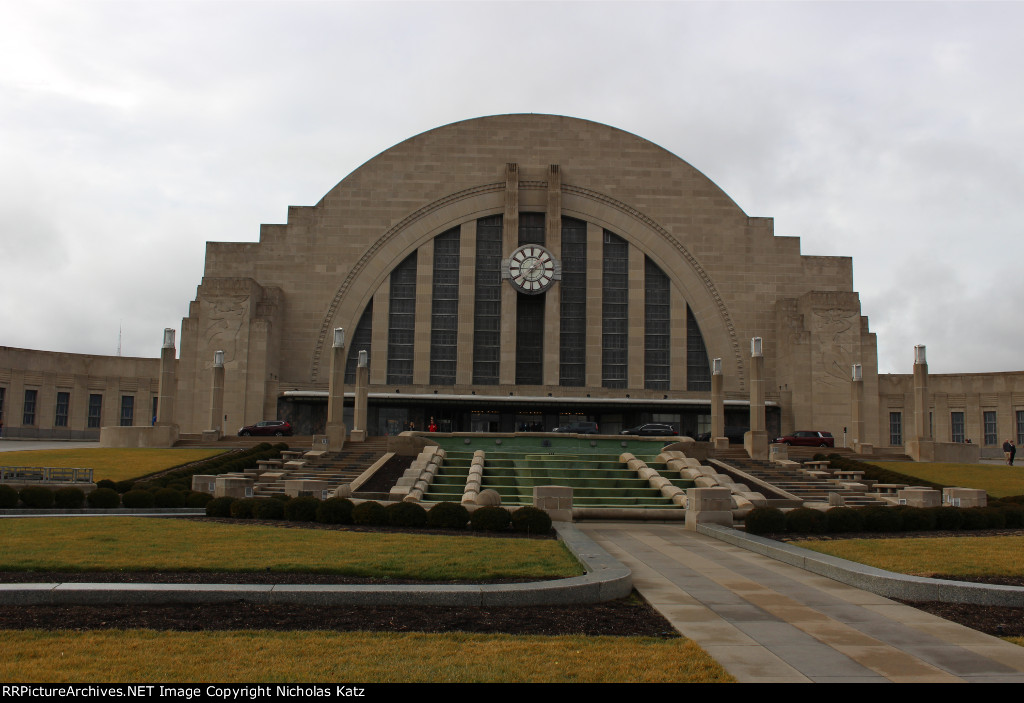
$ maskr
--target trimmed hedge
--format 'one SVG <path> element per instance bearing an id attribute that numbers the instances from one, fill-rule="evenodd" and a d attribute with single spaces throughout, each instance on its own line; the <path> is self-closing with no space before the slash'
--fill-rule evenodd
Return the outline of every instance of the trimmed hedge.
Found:
<path id="1" fill-rule="evenodd" d="M 284 518 L 285 512 L 285 504 L 281 501 L 270 498 L 260 498 L 253 504 L 252 513 L 253 517 L 257 519 L 268 520 L 280 520 Z"/>
<path id="2" fill-rule="evenodd" d="M 186 496 L 185 492 L 169 488 L 165 488 L 159 490 L 154 493 L 154 499 L 156 507 L 165 508 L 178 508 L 185 507 L 186 501 Z"/>
<path id="3" fill-rule="evenodd" d="M 285 519 L 290 521 L 311 522 L 315 522 L 318 508 L 321 502 L 319 499 L 311 496 L 300 496 L 290 499 L 284 506 L 284 515 Z"/>
<path id="4" fill-rule="evenodd" d="M 63 487 L 54 492 L 54 505 L 59 508 L 68 509 L 79 509 L 85 504 L 85 493 L 80 489 L 76 487 Z"/>
<path id="5" fill-rule="evenodd" d="M 155 503 L 155 499 L 153 493 L 145 490 L 134 489 L 122 495 L 122 502 L 125 508 L 141 509 L 154 507 Z"/>
<path id="6" fill-rule="evenodd" d="M 786 524 L 785 516 L 781 510 L 771 507 L 757 507 L 750 511 L 745 518 L 745 528 L 748 533 L 757 535 L 781 533 L 784 532 Z"/>
<path id="7" fill-rule="evenodd" d="M 826 519 L 823 512 L 810 508 L 798 508 L 785 513 L 785 528 L 787 532 L 798 534 L 818 534 L 826 531 Z"/>
<path id="8" fill-rule="evenodd" d="M 472 529 L 476 531 L 486 531 L 493 532 L 504 531 L 509 527 L 511 520 L 511 515 L 508 510 L 499 506 L 485 506 L 479 508 L 471 513 L 470 518 L 470 524 Z"/>
<path id="9" fill-rule="evenodd" d="M 108 488 L 99 488 L 89 493 L 86 498 L 87 503 L 90 508 L 99 509 L 110 509 L 119 508 L 121 501 L 121 497 L 115 490 Z"/>
<path id="10" fill-rule="evenodd" d="M 427 514 L 425 509 L 416 502 L 401 502 L 393 503 L 385 508 L 385 512 L 389 525 L 397 527 L 425 527 L 427 519 Z"/>
<path id="11" fill-rule="evenodd" d="M 432 528 L 453 529 L 465 529 L 469 520 L 469 512 L 462 504 L 451 502 L 443 502 L 434 505 L 427 513 L 427 525 Z"/>
<path id="12" fill-rule="evenodd" d="M 5 509 L 14 508 L 18 505 L 19 499 L 18 492 L 13 488 L 5 484 L 0 484 L 0 509 Z"/>
<path id="13" fill-rule="evenodd" d="M 211 500 L 205 505 L 207 517 L 231 517 L 230 508 L 235 499 L 230 497 L 218 497 Z"/>
<path id="14" fill-rule="evenodd" d="M 54 501 L 54 492 L 48 488 L 36 486 L 30 486 L 22 489 L 19 494 L 21 500 L 25 507 L 35 509 L 47 509 L 53 507 Z"/>
<path id="15" fill-rule="evenodd" d="M 374 525 L 379 526 L 387 524 L 387 516 L 383 507 L 377 501 L 367 501 L 354 506 L 352 513 L 352 519 L 354 524 L 359 525 Z"/>
<path id="16" fill-rule="evenodd" d="M 860 511 L 853 508 L 841 506 L 837 506 L 832 508 L 825 512 L 826 524 L 826 530 L 830 533 L 858 532 L 863 530 L 863 517 Z"/>
<path id="17" fill-rule="evenodd" d="M 511 518 L 512 530 L 519 532 L 524 532 L 528 534 L 534 534 L 545 535 L 551 532 L 552 526 L 552 522 L 550 517 L 547 512 L 532 506 L 524 506 L 513 512 Z"/>
<path id="18" fill-rule="evenodd" d="M 327 524 L 353 524 L 352 514 L 354 507 L 352 501 L 346 498 L 338 497 L 334 497 L 323 500 L 317 508 L 316 517 L 316 522 Z"/>

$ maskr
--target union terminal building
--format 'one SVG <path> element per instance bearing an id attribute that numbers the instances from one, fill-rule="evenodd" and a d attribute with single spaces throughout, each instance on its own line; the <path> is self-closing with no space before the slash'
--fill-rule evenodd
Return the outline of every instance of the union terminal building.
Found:
<path id="1" fill-rule="evenodd" d="M 912 375 L 878 375 L 876 343 L 853 287 L 851 258 L 801 255 L 799 238 L 775 235 L 771 218 L 749 216 L 709 179 L 680 158 L 637 136 L 599 123 L 559 116 L 526 114 L 487 117 L 450 124 L 410 138 L 360 166 L 313 205 L 289 207 L 286 224 L 262 225 L 258 243 L 208 243 L 204 275 L 181 326 L 172 418 L 184 434 L 212 430 L 210 388 L 215 352 L 224 352 L 223 433 L 265 419 L 289 419 L 298 435 L 324 432 L 334 328 L 346 329 L 346 391 L 353 392 L 358 353 L 366 350 L 369 368 L 367 433 L 390 434 L 434 420 L 442 432 L 545 430 L 578 421 L 594 421 L 605 435 L 644 422 L 668 423 L 691 437 L 710 431 L 711 360 L 721 359 L 727 427 L 746 429 L 751 389 L 750 339 L 762 338 L 768 435 L 815 428 L 882 447 L 902 445 L 915 417 Z M 160 360 L 101 357 L 0 348 L 0 388 L 5 435 L 90 437 L 105 425 L 149 425 L 155 412 Z M 930 376 L 927 429 L 939 443 L 970 439 L 993 447 L 1024 432 L 1024 373 Z M 862 366 L 859 437 L 852 436 L 851 366 Z"/>

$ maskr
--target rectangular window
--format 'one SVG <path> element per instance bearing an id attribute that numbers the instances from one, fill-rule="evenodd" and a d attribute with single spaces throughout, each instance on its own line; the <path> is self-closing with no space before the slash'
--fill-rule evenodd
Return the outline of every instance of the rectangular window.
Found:
<path id="1" fill-rule="evenodd" d="M 158 406 L 159 396 L 152 396 L 152 425 L 156 426 L 156 421 L 158 413 Z"/>
<path id="2" fill-rule="evenodd" d="M 668 390 L 670 379 L 670 289 L 668 276 L 649 258 L 645 257 L 645 388 L 652 390 Z"/>
<path id="3" fill-rule="evenodd" d="M 474 289 L 473 383 L 480 385 L 497 385 L 499 380 L 501 301 L 501 264 L 503 215 L 480 218 L 477 222 L 476 265 Z"/>
<path id="4" fill-rule="evenodd" d="M 121 396 L 121 405 L 120 426 L 133 426 L 134 400 L 134 396 Z"/>
<path id="5" fill-rule="evenodd" d="M 983 415 L 984 425 L 984 445 L 994 445 L 998 443 L 997 428 L 997 415 L 996 411 L 984 411 Z"/>
<path id="6" fill-rule="evenodd" d="M 70 400 L 70 392 L 58 392 L 57 395 L 55 416 L 54 427 L 68 427 L 68 416 Z"/>
<path id="7" fill-rule="evenodd" d="M 0 423 L 2 423 L 3 419 L 4 402 L 5 398 L 5 393 L 6 389 L 0 386 Z"/>
<path id="8" fill-rule="evenodd" d="M 562 221 L 562 265 L 560 325 L 560 386 L 585 386 L 587 319 L 586 315 L 587 229 L 586 222 L 563 216 Z"/>
<path id="9" fill-rule="evenodd" d="M 431 322 L 430 384 L 454 385 L 456 377 L 459 287 L 460 245 L 460 228 L 456 227 L 434 238 L 433 286 Z"/>
<path id="10" fill-rule="evenodd" d="M 890 412 L 890 445 L 895 446 L 902 446 L 903 442 L 902 435 L 902 412 Z"/>
<path id="11" fill-rule="evenodd" d="M 629 245 L 625 240 L 605 229 L 603 252 L 603 278 L 602 311 L 603 315 L 602 338 L 602 386 L 606 388 L 626 388 L 629 344 L 628 333 L 629 263 Z"/>
<path id="12" fill-rule="evenodd" d="M 951 413 L 951 442 L 962 443 L 965 441 L 964 414 L 963 411 L 955 411 Z"/>
<path id="13" fill-rule="evenodd" d="M 101 426 L 102 394 L 90 394 L 89 399 L 87 425 L 88 428 L 98 428 Z"/>
<path id="14" fill-rule="evenodd" d="M 37 395 L 37 390 L 32 389 L 30 390 L 25 390 L 23 413 L 23 426 L 31 426 L 35 425 L 35 414 Z"/>
<path id="15" fill-rule="evenodd" d="M 413 376 L 417 263 L 417 254 L 414 252 L 393 270 L 390 277 L 390 302 L 387 370 L 387 384 L 412 384 Z"/>
<path id="16" fill-rule="evenodd" d="M 357 326 L 349 344 L 346 366 L 345 382 L 346 386 L 354 386 L 356 382 L 356 370 L 358 366 L 358 356 L 360 351 L 367 350 L 367 364 L 371 357 L 373 303 L 372 298 L 358 321 Z"/>
<path id="17" fill-rule="evenodd" d="M 1019 446 L 1024 444 L 1024 411 L 1018 410 L 1016 413 L 1016 433 L 1017 437 L 1016 444 Z M 0 389 L 0 409 L 2 409 L 2 389 Z"/>

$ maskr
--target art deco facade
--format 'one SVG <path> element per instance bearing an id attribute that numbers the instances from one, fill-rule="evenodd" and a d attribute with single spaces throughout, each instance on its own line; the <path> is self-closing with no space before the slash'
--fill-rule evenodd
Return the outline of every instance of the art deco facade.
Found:
<path id="1" fill-rule="evenodd" d="M 442 430 L 469 431 L 550 428 L 577 418 L 595 420 L 606 434 L 645 421 L 672 422 L 686 435 L 708 431 L 711 358 L 722 359 L 728 425 L 746 425 L 751 336 L 764 339 L 769 432 L 827 428 L 840 439 L 851 420 L 850 365 L 863 367 L 865 441 L 884 446 L 891 440 L 891 413 L 908 411 L 898 378 L 878 379 L 876 342 L 852 285 L 852 259 L 801 255 L 798 238 L 774 235 L 772 219 L 748 216 L 718 187 L 686 162 L 640 137 L 598 123 L 549 115 L 507 115 L 468 120 L 425 132 L 387 150 L 351 173 L 314 206 L 289 208 L 286 224 L 263 225 L 258 243 L 208 243 L 204 275 L 180 332 L 175 418 L 183 433 L 211 429 L 209 387 L 215 350 L 225 351 L 224 432 L 270 417 L 290 419 L 301 434 L 323 431 L 332 329 L 346 329 L 350 385 L 358 351 L 369 352 L 370 434 L 424 427 L 432 416 Z M 12 350 L 0 349 L 5 429 L 20 412 L 29 361 L 5 362 Z M 65 377 L 39 378 L 36 385 L 45 398 L 72 388 L 72 405 L 81 407 L 86 389 L 102 384 L 71 359 Z M 1024 409 L 1016 374 L 1003 374 L 1000 435 L 1012 431 L 1013 414 Z M 125 394 L 120 386 L 103 397 L 107 408 Z M 155 367 L 125 375 L 157 378 Z M 152 402 L 150 387 L 136 403 Z"/>

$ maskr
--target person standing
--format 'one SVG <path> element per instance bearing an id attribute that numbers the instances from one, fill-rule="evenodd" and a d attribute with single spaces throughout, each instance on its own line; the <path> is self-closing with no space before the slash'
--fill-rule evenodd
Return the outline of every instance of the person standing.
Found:
<path id="1" fill-rule="evenodd" d="M 1003 444 L 1002 447 L 1007 465 L 1012 466 L 1013 458 L 1015 452 L 1015 448 L 1011 440 L 1007 439 Z"/>

